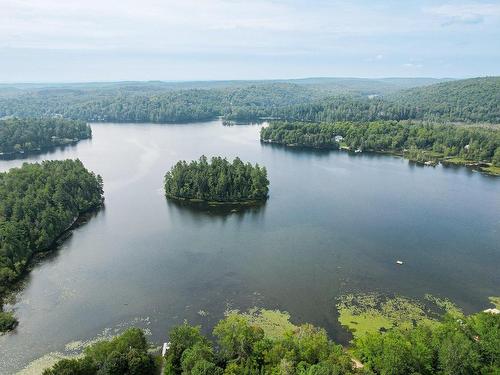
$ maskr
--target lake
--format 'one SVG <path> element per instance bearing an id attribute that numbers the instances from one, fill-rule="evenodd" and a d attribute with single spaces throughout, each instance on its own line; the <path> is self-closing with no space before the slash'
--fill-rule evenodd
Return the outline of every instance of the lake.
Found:
<path id="1" fill-rule="evenodd" d="M 203 326 L 208 333 L 227 308 L 245 310 L 254 306 L 285 310 L 291 314 L 293 322 L 309 322 L 326 328 L 333 339 L 345 344 L 350 335 L 337 324 L 336 298 L 344 293 L 364 291 L 395 293 L 420 299 L 427 293 L 449 298 L 469 313 L 489 307 L 487 297 L 500 294 L 500 180 L 464 168 L 422 167 L 393 156 L 288 149 L 259 143 L 260 125 L 222 126 L 220 120 L 206 123 L 174 125 L 138 124 L 92 124 L 93 138 L 72 146 L 20 160 L 0 161 L 0 170 L 4 171 L 23 163 L 52 159 L 79 158 L 91 170 L 103 176 L 105 191 L 105 208 L 96 213 L 87 223 L 77 228 L 56 253 L 36 265 L 12 306 L 21 323 L 15 331 L 0 337 L 0 374 L 14 373 L 32 361 L 50 352 L 69 352 L 79 345 L 78 341 L 116 333 L 133 324 L 146 329 L 151 340 L 158 345 L 165 341 L 168 329 L 186 320 Z M 162 191 L 163 175 L 179 159 L 195 159 L 203 154 L 241 158 L 267 167 L 270 184 L 270 198 L 264 206 L 234 212 L 198 210 L 167 202 Z M 403 260 L 405 264 L 398 267 L 395 260 Z"/>

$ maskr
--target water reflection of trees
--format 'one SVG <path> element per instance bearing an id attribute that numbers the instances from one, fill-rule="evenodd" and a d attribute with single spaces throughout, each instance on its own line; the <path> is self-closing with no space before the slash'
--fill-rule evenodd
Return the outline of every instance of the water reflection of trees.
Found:
<path id="1" fill-rule="evenodd" d="M 29 161 L 37 161 L 33 158 L 45 158 L 56 153 L 61 152 L 75 148 L 80 144 L 86 143 L 84 141 L 90 142 L 92 138 L 88 138 L 90 139 L 81 140 L 69 144 L 59 145 L 52 147 L 41 148 L 40 150 L 35 150 L 27 151 L 23 153 L 15 152 L 17 153 L 9 153 L 0 155 L 0 160 L 10 161 L 20 159 L 33 159 Z"/>
<path id="2" fill-rule="evenodd" d="M 246 217 L 255 218 L 263 216 L 266 203 L 264 202 L 252 205 L 211 205 L 205 202 L 195 202 L 171 200 L 167 199 L 168 208 L 177 214 L 183 216 L 188 216 L 192 219 L 197 220 L 204 220 L 209 217 L 225 221 L 229 218 L 234 218 L 241 220 Z"/>

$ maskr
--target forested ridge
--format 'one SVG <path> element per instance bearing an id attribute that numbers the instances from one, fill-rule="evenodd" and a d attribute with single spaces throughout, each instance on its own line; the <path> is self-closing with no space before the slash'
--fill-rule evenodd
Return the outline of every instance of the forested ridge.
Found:
<path id="1" fill-rule="evenodd" d="M 55 115 L 87 121 L 172 123 L 177 122 L 204 121 L 223 116 L 229 119 L 255 119 L 272 114 L 276 109 L 305 102 L 310 102 L 314 99 L 322 97 L 319 91 L 292 84 L 282 83 L 258 84 L 240 87 L 206 89 L 158 90 L 96 90 L 54 89 L 32 92 L 23 92 L 18 95 L 0 97 L 0 116 L 39 117 L 51 117 Z"/>
<path id="2" fill-rule="evenodd" d="M 265 167 L 261 167 L 257 164 L 253 166 L 249 163 L 244 163 L 237 157 L 232 162 L 220 157 L 213 157 L 209 162 L 204 155 L 197 161 L 180 161 L 173 166 L 170 171 L 166 173 L 164 181 L 165 193 L 167 197 L 207 201 L 212 202 L 228 202 L 232 203 L 254 201 L 261 201 L 267 199 L 269 182 L 267 178 L 267 172 Z"/>
<path id="3" fill-rule="evenodd" d="M 319 100 L 313 103 L 306 103 L 281 109 L 273 113 L 274 117 L 282 119 L 317 122 L 350 121 L 401 120 L 424 120 L 437 122 L 500 123 L 500 77 L 485 77 L 447 82 L 400 91 L 384 97 L 383 96 L 339 95 Z"/>
<path id="4" fill-rule="evenodd" d="M 412 83 L 403 84 L 404 80 L 393 80 L 318 79 L 282 81 L 190 83 L 169 84 L 163 83 L 126 83 L 111 85 L 80 85 L 24 89 L 13 88 L 0 95 L 0 116 L 39 117 L 51 117 L 55 115 L 87 121 L 154 122 L 158 123 L 203 121 L 222 116 L 227 120 L 256 120 L 270 117 L 279 119 L 321 122 L 345 121 L 404 120 L 412 119 L 445 122 L 477 122 L 500 123 L 500 77 L 485 77 L 429 84 L 434 80 L 423 81 L 416 87 L 403 90 L 389 89 L 388 86 L 411 88 Z"/>
<path id="5" fill-rule="evenodd" d="M 349 351 L 330 340 L 325 330 L 309 324 L 295 325 L 289 322 L 267 322 L 261 318 L 255 320 L 245 314 L 230 311 L 224 319 L 218 322 L 213 330 L 214 343 L 203 335 L 200 326 L 192 326 L 186 323 L 173 328 L 169 334 L 170 347 L 164 360 L 164 375 L 313 375 L 384 374 L 403 375 L 410 374 L 433 375 L 497 374 L 500 370 L 500 315 L 482 312 L 467 317 L 447 315 L 442 321 L 429 325 L 419 325 L 405 329 L 396 327 L 387 332 L 371 333 L 354 340 Z M 71 375 L 154 374 L 154 360 L 146 353 L 147 343 L 138 329 L 130 329 L 111 341 L 100 342 L 87 348 L 82 358 L 61 360 L 43 375 Z M 362 361 L 355 365 L 352 356 Z M 269 312 L 276 316 L 280 312 Z"/>
<path id="6" fill-rule="evenodd" d="M 491 163 L 495 166 L 500 166 L 500 129 L 496 128 L 447 125 L 389 121 L 375 121 L 362 123 L 342 122 L 317 124 L 298 122 L 273 122 L 267 127 L 263 127 L 260 135 L 262 141 L 288 145 L 308 147 L 337 149 L 341 146 L 354 150 L 382 152 L 392 152 L 403 153 L 406 157 L 420 161 L 439 159 L 449 157 L 458 157 L 470 161 Z"/>
<path id="7" fill-rule="evenodd" d="M 8 292 L 14 283 L 19 280 L 26 270 L 33 255 L 38 252 L 47 250 L 62 233 L 69 228 L 79 215 L 102 204 L 103 196 L 103 186 L 101 177 L 89 172 L 79 160 L 65 160 L 63 161 L 45 161 L 41 163 L 30 164 L 26 163 L 20 168 L 14 168 L 7 172 L 0 173 L 0 298 Z M 9 320 L 11 324 L 0 325 L 0 331 L 12 328 L 13 320 Z M 10 318 L 8 313 L 0 313 L 6 319 Z"/>
<path id="8" fill-rule="evenodd" d="M 27 152 L 55 146 L 64 145 L 78 140 L 90 138 L 92 133 L 89 125 L 82 121 L 71 120 L 58 118 L 25 118 L 21 119 L 17 118 L 11 118 L 0 120 L 0 153 Z"/>
<path id="9" fill-rule="evenodd" d="M 454 122 L 479 122 L 500 123 L 500 77 L 482 77 L 435 84 L 402 91 L 398 95 L 393 94 L 388 98 L 397 104 L 406 107 L 414 106 L 414 111 L 413 118 L 417 119 L 449 121 Z"/>

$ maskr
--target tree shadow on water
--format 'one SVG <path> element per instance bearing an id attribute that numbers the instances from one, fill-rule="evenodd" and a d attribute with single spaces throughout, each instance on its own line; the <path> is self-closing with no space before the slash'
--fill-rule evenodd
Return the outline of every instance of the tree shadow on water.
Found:
<path id="1" fill-rule="evenodd" d="M 230 218 L 242 219 L 247 216 L 255 217 L 262 216 L 265 210 L 266 202 L 263 202 L 250 205 L 212 205 L 205 202 L 195 202 L 166 199 L 167 203 L 168 209 L 182 216 L 188 216 L 192 219 L 199 220 L 204 220 L 208 217 L 224 221 Z"/>

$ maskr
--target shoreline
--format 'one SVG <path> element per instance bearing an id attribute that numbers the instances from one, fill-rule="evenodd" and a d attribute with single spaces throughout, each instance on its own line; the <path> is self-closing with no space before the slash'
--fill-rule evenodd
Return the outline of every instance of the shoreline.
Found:
<path id="1" fill-rule="evenodd" d="M 429 158 L 429 160 L 423 161 L 416 160 L 406 157 L 404 151 L 392 150 L 363 150 L 362 153 L 370 153 L 395 156 L 400 157 L 414 163 L 424 166 L 430 166 L 434 167 L 440 164 L 444 166 L 459 166 L 474 170 L 486 175 L 494 177 L 500 177 L 500 167 L 495 167 L 490 163 L 467 160 L 457 156 L 443 157 L 437 157 Z M 286 148 L 311 150 L 334 151 L 343 151 L 354 154 L 356 152 L 345 146 L 341 146 L 337 148 L 329 146 L 312 146 L 297 144 L 288 144 L 267 139 L 260 139 L 261 143 L 266 144 L 277 145 Z"/>
<path id="2" fill-rule="evenodd" d="M 6 152 L 0 152 L 0 160 L 17 160 L 25 158 L 32 155 L 36 155 L 45 153 L 49 152 L 58 148 L 62 148 L 77 145 L 80 141 L 92 139 L 92 137 L 87 138 L 76 139 L 69 140 L 66 142 L 61 143 L 48 146 L 41 147 L 31 150 L 25 150 Z"/>
<path id="3" fill-rule="evenodd" d="M 262 200 L 256 200 L 234 201 L 210 201 L 197 198 L 186 198 L 165 194 L 167 199 L 171 199 L 175 201 L 192 203 L 197 204 L 205 204 L 209 206 L 255 206 L 263 203 L 268 199 Z"/>
<path id="4" fill-rule="evenodd" d="M 22 290 L 23 283 L 33 268 L 38 262 L 55 253 L 60 246 L 72 235 L 72 231 L 83 225 L 87 222 L 86 218 L 90 215 L 97 212 L 104 207 L 104 198 L 100 204 L 92 207 L 79 213 L 63 231 L 46 247 L 42 249 L 34 251 L 32 255 L 27 260 L 24 268 L 12 284 L 8 285 L 6 291 L 0 295 L 0 311 L 7 313 L 9 312 L 3 310 L 4 302 L 12 298 Z M 13 328 L 5 331 L 0 331 L 0 336 L 15 329 L 19 323 L 15 317 L 16 323 Z"/>

